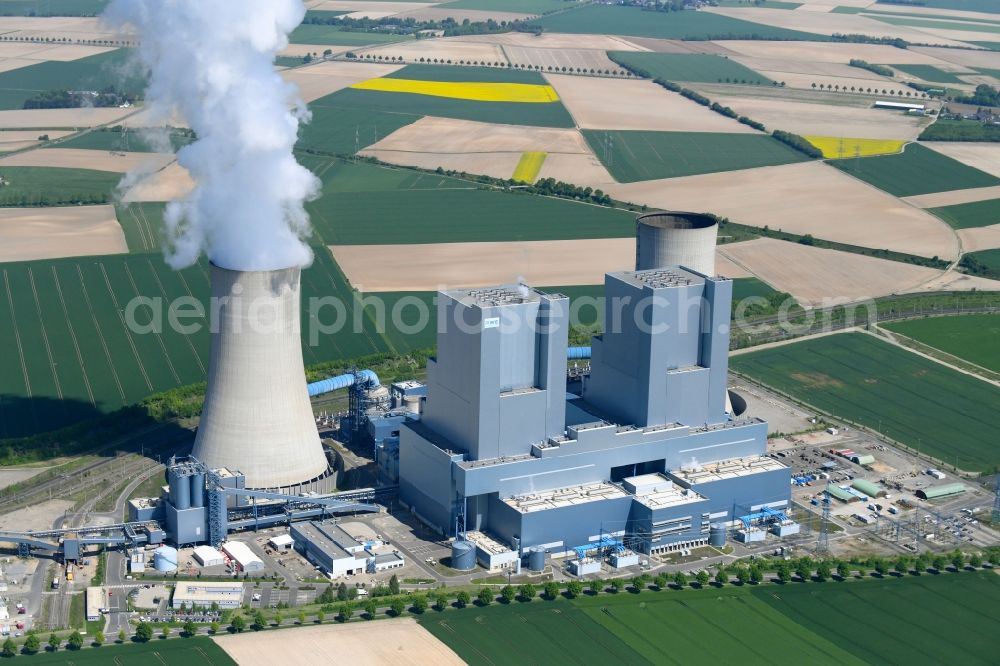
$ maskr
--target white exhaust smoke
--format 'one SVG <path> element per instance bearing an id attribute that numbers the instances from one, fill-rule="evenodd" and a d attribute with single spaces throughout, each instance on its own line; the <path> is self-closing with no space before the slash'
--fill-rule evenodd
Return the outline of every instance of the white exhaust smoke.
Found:
<path id="1" fill-rule="evenodd" d="M 308 111 L 295 88 L 274 71 L 274 56 L 287 45 L 288 34 L 301 22 L 306 12 L 301 0 L 113 0 L 102 17 L 116 28 L 133 27 L 141 43 L 137 54 L 150 75 L 145 102 L 152 125 L 180 117 L 197 133 L 197 141 L 177 151 L 178 163 L 189 171 L 197 186 L 186 199 L 169 203 L 166 212 L 166 258 L 175 269 L 190 265 L 204 252 L 215 265 L 233 270 L 256 271 L 306 266 L 313 256 L 303 239 L 309 235 L 309 220 L 302 204 L 316 196 L 320 185 L 314 174 L 296 162 L 292 152 L 300 122 L 308 121 Z"/>

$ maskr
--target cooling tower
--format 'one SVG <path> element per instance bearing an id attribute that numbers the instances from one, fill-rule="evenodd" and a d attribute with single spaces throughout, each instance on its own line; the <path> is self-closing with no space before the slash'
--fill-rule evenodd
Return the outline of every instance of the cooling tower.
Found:
<path id="1" fill-rule="evenodd" d="M 298 268 L 250 272 L 229 270 L 211 265 L 211 284 L 213 317 L 208 382 L 204 407 L 192 454 L 210 468 L 225 467 L 245 473 L 247 488 L 277 488 L 293 486 L 325 475 L 327 463 L 318 435 L 306 388 L 300 337 L 300 272 Z"/>
<path id="2" fill-rule="evenodd" d="M 715 249 L 718 226 L 716 219 L 709 215 L 693 213 L 664 211 L 639 216 L 636 221 L 636 270 L 643 270 L 682 266 L 708 276 L 715 276 Z"/>

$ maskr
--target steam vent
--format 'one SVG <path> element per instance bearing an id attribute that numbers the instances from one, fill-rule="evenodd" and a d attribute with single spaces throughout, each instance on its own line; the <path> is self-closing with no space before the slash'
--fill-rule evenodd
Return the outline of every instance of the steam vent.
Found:
<path id="1" fill-rule="evenodd" d="M 283 488 L 302 484 L 325 475 L 328 466 L 316 428 L 306 388 L 300 334 L 300 270 L 296 268 L 250 272 L 229 270 L 211 265 L 211 288 L 214 307 L 218 312 L 213 322 L 207 394 L 192 454 L 211 468 L 224 467 L 244 472 L 248 488 Z"/>
<path id="2" fill-rule="evenodd" d="M 657 212 L 639 216 L 636 221 L 636 271 L 682 266 L 708 276 L 715 275 L 715 251 L 718 226 L 716 219 L 710 215 L 682 212 Z"/>

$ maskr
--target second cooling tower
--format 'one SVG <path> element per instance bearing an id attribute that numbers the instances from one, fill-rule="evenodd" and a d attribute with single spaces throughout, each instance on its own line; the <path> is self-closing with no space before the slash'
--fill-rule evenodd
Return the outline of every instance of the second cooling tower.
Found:
<path id="1" fill-rule="evenodd" d="M 718 226 L 716 219 L 709 215 L 694 213 L 668 211 L 652 213 L 639 216 L 636 221 L 636 270 L 646 270 L 682 266 L 708 276 L 715 275 L 715 251 Z"/>
<path id="2" fill-rule="evenodd" d="M 192 454 L 210 468 L 225 467 L 244 472 L 248 488 L 283 488 L 307 482 L 326 474 L 327 462 L 317 431 L 306 388 L 300 336 L 300 269 L 293 268 L 270 271 L 234 271 L 211 265 L 211 286 L 214 316 L 206 398 Z"/>

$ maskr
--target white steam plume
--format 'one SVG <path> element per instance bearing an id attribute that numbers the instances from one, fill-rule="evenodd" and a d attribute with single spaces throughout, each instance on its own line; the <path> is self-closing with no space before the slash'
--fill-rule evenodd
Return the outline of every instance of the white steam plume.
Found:
<path id="1" fill-rule="evenodd" d="M 190 172 L 197 186 L 186 199 L 168 204 L 165 217 L 167 230 L 167 262 L 176 268 L 192 265 L 203 251 L 215 265 L 234 270 L 270 270 L 310 264 L 313 255 L 303 240 L 309 233 L 309 220 L 302 203 L 316 196 L 320 184 L 312 173 L 296 162 L 292 152 L 300 121 L 308 121 L 308 112 L 295 87 L 285 81 L 273 70 L 274 55 L 287 45 L 287 36 L 304 18 L 305 8 L 300 0 L 112 0 L 103 18 L 116 27 L 133 26 L 141 43 L 137 54 L 150 75 L 145 101 L 154 122 L 164 122 L 173 117 L 183 118 L 199 139 L 177 151 L 178 163 Z"/>

